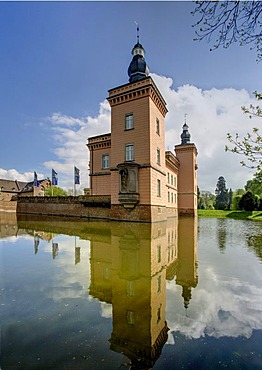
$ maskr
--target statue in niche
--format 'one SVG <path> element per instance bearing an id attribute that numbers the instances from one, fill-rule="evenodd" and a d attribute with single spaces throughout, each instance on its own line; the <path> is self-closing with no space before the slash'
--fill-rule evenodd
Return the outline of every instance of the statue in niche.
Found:
<path id="1" fill-rule="evenodd" d="M 121 192 L 125 192 L 127 191 L 128 177 L 128 171 L 125 167 L 125 169 L 123 169 L 119 172 L 121 177 Z"/>

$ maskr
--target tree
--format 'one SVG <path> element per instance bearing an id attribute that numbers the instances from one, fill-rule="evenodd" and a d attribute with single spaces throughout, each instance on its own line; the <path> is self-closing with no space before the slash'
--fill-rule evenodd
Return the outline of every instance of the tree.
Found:
<path id="1" fill-rule="evenodd" d="M 198 209 L 214 209 L 214 205 L 216 196 L 215 195 L 208 191 L 198 191 Z"/>
<path id="2" fill-rule="evenodd" d="M 232 210 L 237 210 L 241 209 L 239 207 L 239 202 L 241 198 L 245 192 L 245 191 L 246 190 L 238 188 L 240 189 L 236 189 L 233 194 L 233 199 L 232 206 Z"/>
<path id="3" fill-rule="evenodd" d="M 63 189 L 57 186 L 51 186 L 53 187 L 49 187 L 46 191 L 45 195 L 48 196 L 67 196 L 67 192 Z"/>
<path id="4" fill-rule="evenodd" d="M 214 46 L 211 50 L 221 47 L 227 48 L 232 44 L 237 42 L 241 45 L 250 45 L 251 49 L 257 48 L 257 62 L 262 60 L 262 1 L 237 1 L 196 1 L 196 7 L 192 14 L 194 15 L 198 14 L 200 18 L 193 26 L 199 28 L 196 32 L 197 38 L 194 40 L 201 40 L 206 39 L 210 42 L 213 36 L 216 38 Z M 230 148 L 226 146 L 226 151 L 230 151 L 234 153 L 240 154 L 246 157 L 248 162 L 242 161 L 240 162 L 242 165 L 256 170 L 256 175 L 262 172 L 262 137 L 259 133 L 259 129 L 254 127 L 252 133 L 249 133 L 241 139 L 237 132 L 234 138 L 229 132 L 227 135 L 228 140 L 234 146 Z M 249 108 L 242 107 L 243 113 L 248 113 L 250 117 L 262 117 L 262 110 L 259 105 L 256 106 L 250 105 Z M 255 96 L 258 100 L 262 100 L 262 93 L 254 92 Z"/>
<path id="5" fill-rule="evenodd" d="M 261 26 L 262 20 L 262 1 L 237 1 L 196 1 L 196 7 L 192 13 L 194 15 L 199 14 L 200 18 L 193 26 L 198 28 L 196 31 L 196 40 L 201 40 L 205 39 L 211 42 L 212 36 L 215 36 L 215 41 L 212 50 L 222 47 L 227 48 L 234 43 L 238 42 L 241 46 L 245 45 L 249 45 L 251 50 L 256 48 L 257 56 L 257 61 L 262 61 L 262 30 Z"/>
<path id="6" fill-rule="evenodd" d="M 240 200 L 239 204 L 239 208 L 242 209 L 244 209 L 246 211 L 251 211 L 255 210 L 258 206 L 257 197 L 254 195 L 253 195 L 251 191 L 247 191 L 242 197 Z"/>
<path id="7" fill-rule="evenodd" d="M 245 190 L 241 188 L 239 188 L 235 190 L 234 193 L 235 196 L 240 196 L 238 195 L 242 196 L 245 192 Z"/>
<path id="8" fill-rule="evenodd" d="M 228 195 L 228 209 L 232 209 L 231 208 L 233 201 L 233 192 L 231 188 L 230 189 Z"/>
<path id="9" fill-rule="evenodd" d="M 240 209 L 239 204 L 240 201 L 242 197 L 242 195 L 234 194 L 233 199 L 232 206 L 232 210 L 238 210 Z"/>
<path id="10" fill-rule="evenodd" d="M 216 188 L 215 193 L 216 194 L 215 209 L 217 209 L 224 210 L 229 208 L 229 195 L 228 190 L 226 187 L 226 182 L 224 178 L 225 177 L 220 176 L 218 179 Z"/>
<path id="11" fill-rule="evenodd" d="M 245 184 L 245 189 L 246 191 L 250 191 L 254 194 L 260 196 L 258 197 L 262 197 L 262 179 L 256 177 L 252 179 L 247 181 L 246 186 Z"/>
<path id="12" fill-rule="evenodd" d="M 233 146 L 230 149 L 227 145 L 225 148 L 226 151 L 230 151 L 237 154 L 244 155 L 248 162 L 243 161 L 239 162 L 244 166 L 255 170 L 255 176 L 260 176 L 262 179 L 262 137 L 257 127 L 254 127 L 252 133 L 248 133 L 242 140 L 236 132 L 234 139 L 230 133 L 227 134 L 227 138 Z M 259 105 L 255 106 L 251 105 L 248 107 L 250 108 L 242 107 L 243 112 L 249 114 L 250 118 L 254 117 L 258 117 L 262 118 L 262 110 Z M 255 92 L 256 100 L 262 100 L 262 94 Z"/>

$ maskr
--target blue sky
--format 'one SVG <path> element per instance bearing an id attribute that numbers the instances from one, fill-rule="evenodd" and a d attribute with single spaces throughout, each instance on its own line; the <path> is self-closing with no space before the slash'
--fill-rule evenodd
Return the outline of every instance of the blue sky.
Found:
<path id="1" fill-rule="evenodd" d="M 88 174 L 87 170 L 89 155 L 86 143 L 88 137 L 110 131 L 110 110 L 106 100 L 108 90 L 128 82 L 127 68 L 132 58 L 131 50 L 136 41 L 136 20 L 140 26 L 140 40 L 146 51 L 146 59 L 152 76 L 167 102 L 169 111 L 166 120 L 166 145 L 168 150 L 181 141 L 179 137 L 186 113 L 192 141 L 198 146 L 198 177 L 200 189 L 214 191 L 219 176 L 224 176 L 228 186 L 234 189 L 244 186 L 247 180 L 252 177 L 252 172 L 240 166 L 240 157 L 224 152 L 227 132 L 244 134 L 254 126 L 258 126 L 260 121 L 250 120 L 241 111 L 241 106 L 250 104 L 253 99 L 252 91 L 262 91 L 261 64 L 257 64 L 255 51 L 236 45 L 210 52 L 211 43 L 193 41 L 194 35 L 193 23 L 199 19 L 189 14 L 194 8 L 194 2 L 0 2 L 0 118 L 1 131 L 0 142 L 0 177 L 31 181 L 35 170 L 40 178 L 50 176 L 52 167 L 58 172 L 59 186 L 73 188 L 73 165 L 81 169 L 81 187 L 88 186 Z"/>

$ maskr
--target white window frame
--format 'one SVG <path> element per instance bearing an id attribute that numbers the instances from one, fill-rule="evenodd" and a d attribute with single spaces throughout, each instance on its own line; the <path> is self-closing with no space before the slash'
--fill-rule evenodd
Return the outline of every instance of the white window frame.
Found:
<path id="1" fill-rule="evenodd" d="M 108 169 L 109 167 L 109 154 L 103 154 L 102 157 L 102 169 Z"/>
<path id="2" fill-rule="evenodd" d="M 127 296 L 131 297 L 133 296 L 134 298 L 135 294 L 135 282 L 133 281 L 129 281 L 128 279 L 127 284 Z"/>
<path id="3" fill-rule="evenodd" d="M 134 144 L 132 143 L 127 143 L 129 144 L 125 144 L 125 161 L 133 161 L 134 159 Z"/>
<path id="4" fill-rule="evenodd" d="M 126 316 L 127 322 L 130 325 L 134 325 L 135 323 L 135 312 L 130 310 L 127 310 Z"/>
<path id="5" fill-rule="evenodd" d="M 133 113 L 129 113 L 125 115 L 125 130 L 129 130 L 134 128 L 134 117 Z"/>

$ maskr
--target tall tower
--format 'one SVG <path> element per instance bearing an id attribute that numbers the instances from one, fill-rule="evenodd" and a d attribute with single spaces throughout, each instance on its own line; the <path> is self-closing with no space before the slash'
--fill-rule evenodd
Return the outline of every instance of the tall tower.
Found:
<path id="1" fill-rule="evenodd" d="M 188 130 L 188 126 L 186 121 L 183 126 L 183 130 L 181 136 L 181 144 L 175 146 L 175 150 L 177 158 L 180 164 L 179 168 L 178 185 L 178 215 L 197 216 L 197 165 L 196 161 L 197 155 L 197 149 L 194 143 L 190 143 L 190 134 Z"/>
<path id="2" fill-rule="evenodd" d="M 139 220 L 146 221 L 154 220 L 154 215 L 161 214 L 161 210 L 165 208 L 167 198 L 165 164 L 165 136 L 164 119 L 167 112 L 166 103 L 149 74 L 149 70 L 144 57 L 145 51 L 139 40 L 139 35 L 137 41 L 132 50 L 133 58 L 128 69 L 129 83 L 109 90 L 108 100 L 111 107 L 111 158 L 110 162 L 111 180 L 111 210 L 112 218 L 133 218 L 135 212 L 139 212 Z M 130 212 L 126 212 L 127 208 Z"/>

